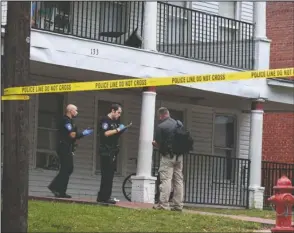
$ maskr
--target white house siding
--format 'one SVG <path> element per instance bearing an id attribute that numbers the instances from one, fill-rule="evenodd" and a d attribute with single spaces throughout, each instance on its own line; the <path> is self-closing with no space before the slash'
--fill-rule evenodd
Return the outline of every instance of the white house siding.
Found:
<path id="1" fill-rule="evenodd" d="M 239 158 L 245 158 L 245 159 L 249 158 L 250 137 L 251 121 L 251 114 L 249 113 L 241 113 L 239 116 Z"/>
<path id="2" fill-rule="evenodd" d="M 244 22 L 252 23 L 253 21 L 253 2 L 249 2 L 244 1 L 240 2 L 241 4 L 241 21 L 246 21 Z"/>
<path id="3" fill-rule="evenodd" d="M 192 2 L 192 9 L 198 10 L 204 12 L 218 15 L 219 9 L 219 2 L 210 2 L 198 1 L 196 2 Z M 253 22 L 253 2 L 241 1 L 240 4 L 240 11 L 241 13 L 240 20 L 243 21 L 251 23 Z"/>
<path id="4" fill-rule="evenodd" d="M 208 13 L 214 14 L 218 14 L 218 10 L 219 10 L 218 6 L 218 2 L 208 2 L 202 1 L 198 1 L 196 2 L 192 2 L 192 9 Z"/>

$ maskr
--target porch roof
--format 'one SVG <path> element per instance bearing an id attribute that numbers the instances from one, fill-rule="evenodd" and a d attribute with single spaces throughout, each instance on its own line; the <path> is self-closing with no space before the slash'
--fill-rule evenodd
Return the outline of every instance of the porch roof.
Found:
<path id="1" fill-rule="evenodd" d="M 186 85 L 176 85 L 174 86 L 165 86 L 157 88 L 157 95 L 161 97 L 161 99 L 179 103 L 186 103 L 221 108 L 227 108 L 246 111 L 250 109 L 251 103 L 251 99 L 259 97 L 256 95 L 248 95 L 247 97 L 243 97 L 220 93 L 194 88 L 190 88 Z M 69 80 L 76 81 L 80 81 L 81 77 L 88 81 L 102 80 L 121 79 L 127 78 L 124 76 L 120 76 L 113 74 L 92 71 L 73 68 L 32 61 L 31 62 L 31 74 L 50 77 L 52 78 L 52 83 L 59 83 L 56 79 L 66 81 L 64 82 L 69 82 Z M 268 100 L 265 105 L 265 111 L 293 111 L 293 104 L 285 104 Z M 122 93 L 133 93 L 139 95 L 142 90 L 139 88 L 134 89 L 122 89 L 118 91 Z"/>

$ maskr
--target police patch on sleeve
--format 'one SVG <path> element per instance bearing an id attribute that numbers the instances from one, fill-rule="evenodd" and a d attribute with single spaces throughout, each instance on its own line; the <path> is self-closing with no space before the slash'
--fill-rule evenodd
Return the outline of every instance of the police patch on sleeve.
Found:
<path id="1" fill-rule="evenodd" d="M 72 125 L 69 123 L 68 122 L 65 126 L 65 128 L 69 131 L 73 130 L 72 129 Z"/>
<path id="2" fill-rule="evenodd" d="M 102 123 L 102 129 L 107 130 L 108 128 L 108 123 Z"/>

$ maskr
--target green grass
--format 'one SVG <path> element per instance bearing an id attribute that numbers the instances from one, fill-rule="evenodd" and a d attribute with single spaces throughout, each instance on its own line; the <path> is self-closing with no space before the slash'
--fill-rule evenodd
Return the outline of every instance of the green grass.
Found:
<path id="1" fill-rule="evenodd" d="M 29 201 L 29 232 L 117 232 L 243 232 L 256 230 L 264 228 L 261 224 L 248 222 L 238 221 L 228 218 L 176 212 L 155 210 L 149 209 L 139 210 L 111 207 L 88 205 L 51 202 L 33 201 Z"/>
<path id="2" fill-rule="evenodd" d="M 268 219 L 275 219 L 275 211 L 271 210 L 267 210 L 249 209 L 233 209 L 217 208 L 199 207 L 187 207 L 186 209 L 198 211 L 207 212 L 217 213 L 230 215 L 247 216 L 252 217 L 256 217 Z"/>

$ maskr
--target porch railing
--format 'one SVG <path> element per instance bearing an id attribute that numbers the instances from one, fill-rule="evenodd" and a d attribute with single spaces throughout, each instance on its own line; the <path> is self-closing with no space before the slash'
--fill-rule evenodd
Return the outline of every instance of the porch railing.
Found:
<path id="1" fill-rule="evenodd" d="M 253 34 L 254 26 L 253 24 L 227 18 L 207 13 L 162 2 L 158 2 L 157 37 L 157 50 L 160 52 L 187 58 L 249 70 L 253 69 L 254 59 L 254 45 Z M 138 1 L 103 1 L 99 2 L 91 1 L 70 1 L 62 2 L 46 1 L 44 2 L 34 2 L 32 14 L 32 27 L 40 30 L 44 30 L 94 40 L 134 47 L 141 48 L 143 39 L 144 2 Z M 2 9 L 2 24 L 6 24 L 6 9 Z"/>
<path id="2" fill-rule="evenodd" d="M 158 45 L 158 51 L 187 58 L 225 65 L 243 69 L 253 69 L 254 50 L 253 31 L 253 24 L 227 18 L 199 11 L 162 2 L 158 2 L 158 33 L 157 37 Z"/>
<path id="3" fill-rule="evenodd" d="M 248 208 L 249 202 L 249 187 L 250 165 L 250 160 L 238 158 L 228 158 L 220 156 L 216 156 L 191 153 L 184 157 L 183 165 L 184 181 L 184 202 L 187 203 L 213 205 L 236 206 Z M 158 152 L 154 149 L 153 158 L 153 171 L 158 171 L 160 157 Z"/>
<path id="4" fill-rule="evenodd" d="M 265 209 L 270 208 L 270 204 L 267 199 L 274 194 L 274 192 L 273 187 L 276 185 L 278 180 L 282 175 L 286 175 L 291 181 L 292 179 L 292 185 L 294 182 L 294 164 L 284 163 L 273 162 L 267 161 L 262 161 L 262 187 L 264 187 L 265 188 L 264 193 L 264 207 Z"/>
<path id="5" fill-rule="evenodd" d="M 134 1 L 127 1 L 123 2 L 119 1 L 82 1 L 62 2 L 46 1 L 44 2 L 33 2 L 36 4 L 33 13 L 33 18 L 35 21 L 32 27 L 42 30 L 50 31 L 63 34 L 95 40 L 124 45 L 141 48 L 141 42 L 140 38 L 142 34 L 143 26 L 144 2 Z"/>

